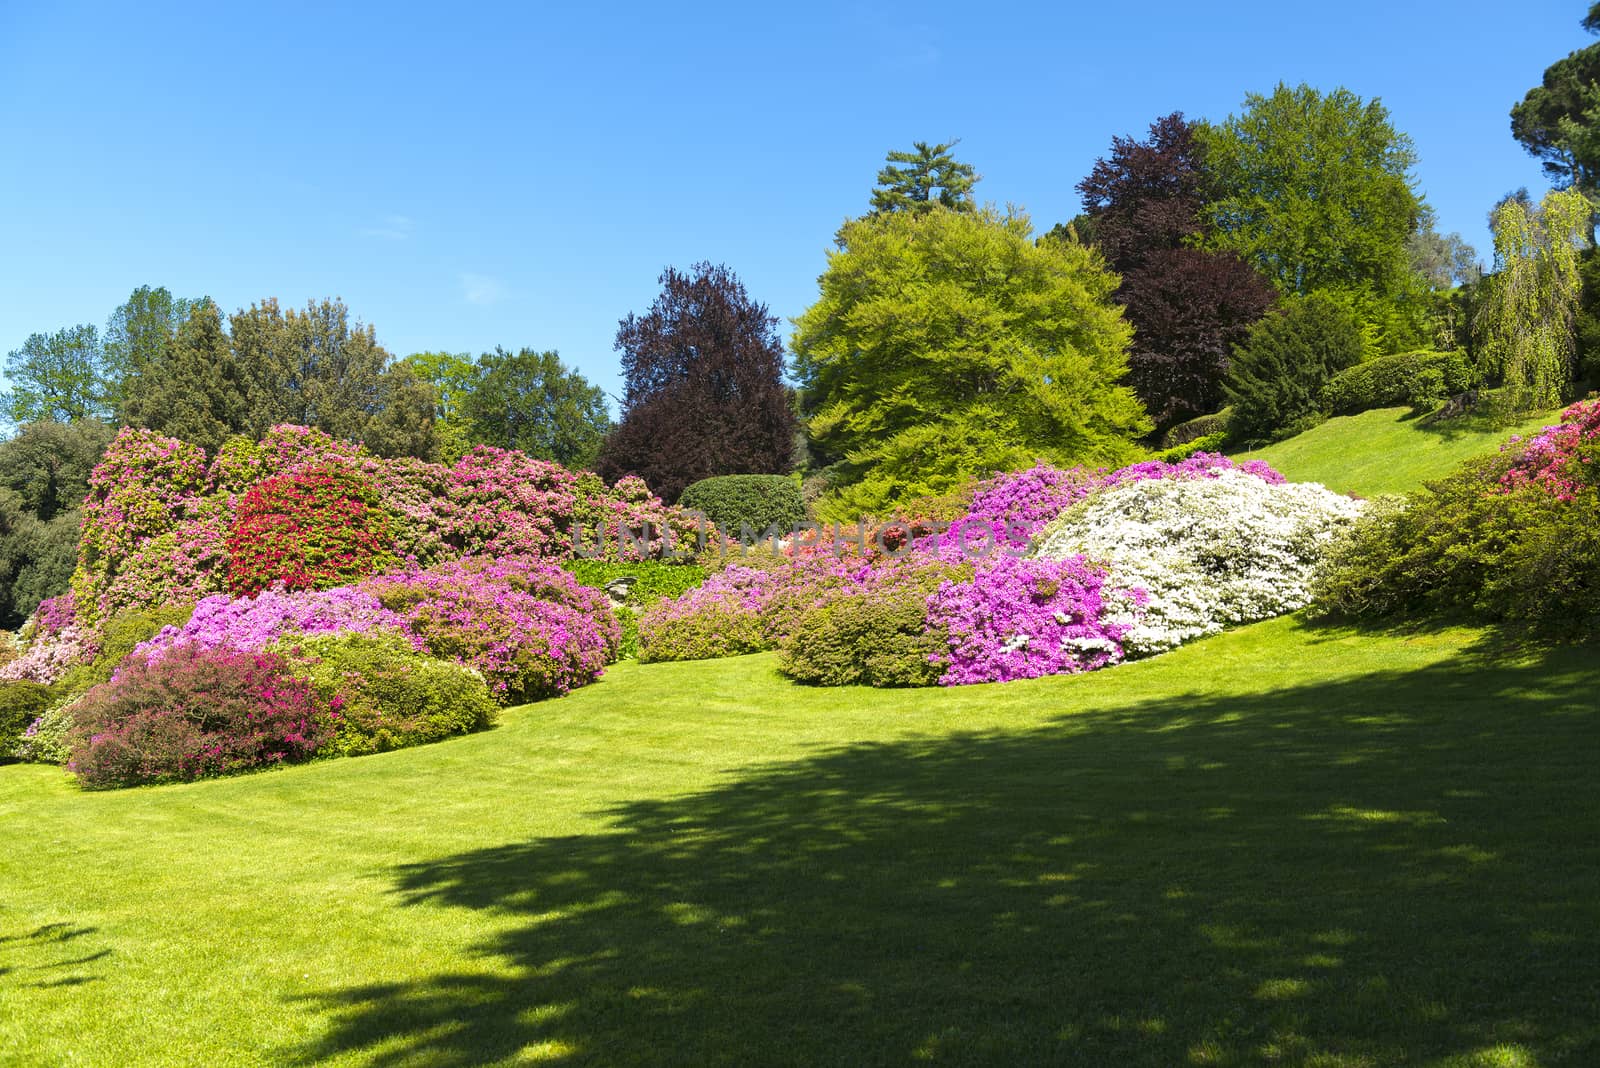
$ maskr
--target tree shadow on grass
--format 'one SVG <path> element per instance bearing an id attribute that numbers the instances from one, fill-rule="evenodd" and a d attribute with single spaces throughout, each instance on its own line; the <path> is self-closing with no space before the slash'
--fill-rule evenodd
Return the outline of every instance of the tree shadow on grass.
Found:
<path id="1" fill-rule="evenodd" d="M 9 984 L 39 988 L 81 986 L 98 981 L 101 977 L 90 966 L 111 956 L 113 950 L 85 948 L 78 940 L 96 935 L 98 929 L 57 922 L 14 934 L 0 936 L 0 989 Z"/>
<path id="2" fill-rule="evenodd" d="M 1600 1064 L 1600 939 L 1596 674 L 1592 650 L 1556 649 L 1532 663 L 1377 674 L 1243 698 L 1199 695 L 1065 718 L 1042 729 L 853 746 L 762 769 L 704 794 L 619 807 L 611 833 L 516 842 L 405 867 L 395 877 L 405 907 L 471 909 L 487 927 L 478 959 L 426 980 L 331 991 L 312 1000 L 331 1025 L 320 1042 L 290 1052 L 301 1061 L 353 1054 L 369 1063 L 447 1065 L 530 1058 L 593 1064 L 1071 1064 Z"/>

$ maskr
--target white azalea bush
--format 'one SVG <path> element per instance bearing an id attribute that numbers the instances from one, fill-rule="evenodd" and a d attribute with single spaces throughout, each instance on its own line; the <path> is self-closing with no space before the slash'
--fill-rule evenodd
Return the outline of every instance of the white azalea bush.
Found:
<path id="1" fill-rule="evenodd" d="M 1143 588 L 1149 599 L 1140 611 L 1130 611 L 1123 646 L 1129 656 L 1157 654 L 1233 625 L 1262 620 L 1309 605 L 1311 573 L 1333 541 L 1359 517 L 1363 503 L 1313 483 L 1272 483 L 1241 471 L 1222 471 L 1206 479 L 1142 479 L 1107 488 L 1068 509 L 1034 538 L 1035 555 L 1052 561 L 1080 555 L 1107 564 L 1118 586 Z"/>

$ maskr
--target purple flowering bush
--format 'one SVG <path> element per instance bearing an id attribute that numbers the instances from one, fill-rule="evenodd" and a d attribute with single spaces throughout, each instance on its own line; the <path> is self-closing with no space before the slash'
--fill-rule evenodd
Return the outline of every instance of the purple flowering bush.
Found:
<path id="1" fill-rule="evenodd" d="M 308 759 L 335 733 L 310 684 L 292 674 L 286 660 L 277 654 L 189 644 L 177 645 L 155 660 L 130 657 L 110 681 L 92 689 L 72 708 L 71 756 L 68 765 L 84 786 L 101 788 L 190 780 Z"/>
<path id="2" fill-rule="evenodd" d="M 231 598 L 226 595 L 213 595 L 198 602 L 188 621 L 181 626 L 165 626 L 156 636 L 134 647 L 128 660 L 154 661 L 178 646 L 195 646 L 205 649 L 227 648 L 247 652 L 263 651 L 286 635 L 362 634 L 378 630 L 407 633 L 407 620 L 389 609 L 374 594 L 350 587 L 338 587 L 326 590 L 287 592 L 267 589 L 253 597 Z"/>
<path id="3" fill-rule="evenodd" d="M 581 585 L 560 567 L 531 560 L 474 558 L 367 579 L 358 588 L 404 619 L 408 631 L 434 655 L 479 669 L 496 696 L 506 703 L 518 703 L 565 693 L 597 679 L 617 653 L 622 632 L 605 594 Z"/>

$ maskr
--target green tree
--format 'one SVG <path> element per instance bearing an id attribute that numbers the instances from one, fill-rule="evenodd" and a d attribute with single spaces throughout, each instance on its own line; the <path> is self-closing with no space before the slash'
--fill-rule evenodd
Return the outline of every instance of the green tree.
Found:
<path id="1" fill-rule="evenodd" d="M 437 452 L 445 460 L 455 460 L 471 446 L 466 419 L 462 413 L 465 400 L 477 384 L 478 368 L 470 354 L 439 351 L 412 354 L 402 361 L 422 380 L 432 387 L 435 401 L 434 424 Z"/>
<path id="2" fill-rule="evenodd" d="M 1228 428 L 1234 436 L 1251 442 L 1298 431 L 1317 414 L 1322 386 L 1336 373 L 1361 362 L 1364 347 L 1360 320 L 1346 302 L 1322 291 L 1289 299 L 1253 326 L 1248 339 L 1235 353 L 1223 389 L 1233 409 Z"/>
<path id="3" fill-rule="evenodd" d="M 556 352 L 523 348 L 514 353 L 498 347 L 493 353 L 484 353 L 477 362 L 476 383 L 459 401 L 471 443 L 514 449 L 576 469 L 592 466 L 611 424 L 604 392 L 575 370 L 564 365 Z"/>
<path id="4" fill-rule="evenodd" d="M 1281 83 L 1270 95 L 1248 94 L 1242 113 L 1199 130 L 1211 187 L 1205 212 L 1212 229 L 1208 244 L 1238 253 L 1264 273 L 1282 294 L 1299 296 L 1321 289 L 1346 294 L 1369 321 L 1399 336 L 1405 329 L 1395 319 L 1394 306 L 1416 301 L 1417 286 L 1407 245 L 1423 216 L 1425 208 L 1409 173 L 1417 158 L 1410 139 L 1393 127 L 1388 112 L 1378 100 L 1365 101 L 1343 88 L 1324 94 L 1304 84 L 1292 89 Z M 1396 336 L 1391 348 L 1417 339 Z"/>
<path id="5" fill-rule="evenodd" d="M 1477 327 L 1482 339 L 1479 349 L 1480 371 L 1487 379 L 1501 381 L 1515 396 L 1519 406 L 1532 409 L 1556 406 L 1570 390 L 1575 364 L 1577 319 L 1581 298 L 1580 251 L 1588 245 L 1592 207 L 1582 191 L 1571 188 L 1548 193 L 1536 208 L 1525 197 L 1509 196 L 1498 205 L 1490 219 L 1495 240 L 1496 272 L 1488 281 L 1488 293 L 1480 309 Z"/>
<path id="6" fill-rule="evenodd" d="M 1034 241 L 1027 217 L 984 209 L 968 213 L 943 210 L 871 216 L 845 224 L 820 280 L 820 299 L 796 321 L 792 343 L 810 444 L 836 489 L 825 510 L 833 517 L 882 512 L 910 498 L 947 491 L 969 476 L 1016 468 L 1041 458 L 1060 463 L 1115 463 L 1133 455 L 1129 440 L 1151 426 L 1133 391 L 1119 384 L 1126 372 L 1130 328 L 1111 299 L 1118 282 L 1093 251 L 1073 241 Z"/>
<path id="7" fill-rule="evenodd" d="M 1531 154 L 1542 161 L 1546 173 L 1559 185 L 1572 185 L 1593 192 L 1600 177 L 1600 43 L 1576 50 L 1547 68 L 1540 84 L 1531 89 L 1510 112 L 1512 136 Z M 1591 33 L 1600 33 L 1600 4 L 1591 5 L 1582 25 Z"/>
<path id="8" fill-rule="evenodd" d="M 6 371 L 11 389 L 3 395 L 6 412 L 12 422 L 19 425 L 42 420 L 69 422 L 98 417 L 106 413 L 106 390 L 104 356 L 95 326 L 83 324 L 49 334 L 35 333 L 7 356 Z"/>
<path id="9" fill-rule="evenodd" d="M 308 302 L 304 311 L 284 310 L 272 297 L 230 316 L 233 349 L 249 403 L 250 432 L 258 435 L 277 422 L 314 426 L 344 440 L 362 440 L 371 418 L 380 410 L 383 387 L 380 380 L 392 357 L 377 343 L 373 327 L 352 321 L 347 306 L 339 299 Z"/>
<path id="10" fill-rule="evenodd" d="M 959 211 L 973 211 L 972 189 L 978 179 L 972 165 L 955 160 L 950 151 L 960 143 L 957 139 L 950 142 L 931 145 L 925 142 L 913 142 L 913 151 L 892 151 L 887 154 L 885 167 L 880 170 L 871 199 L 872 212 L 879 213 L 902 211 L 925 212 L 937 206 Z"/>
<path id="11" fill-rule="evenodd" d="M 108 321 L 103 343 L 108 407 L 121 418 L 126 384 L 148 367 L 165 359 L 170 353 L 180 328 L 188 317 L 192 306 L 198 302 L 174 298 L 166 288 L 145 285 L 134 290 L 127 301 L 114 311 Z"/>
<path id="12" fill-rule="evenodd" d="M 379 378 L 378 407 L 366 424 L 362 439 L 372 453 L 385 457 L 409 456 L 427 460 L 439 459 L 442 452 L 436 419 L 437 395 L 433 386 L 423 378 L 406 361 L 399 361 L 387 368 Z M 464 449 L 450 454 L 447 459 L 456 459 Z"/>
<path id="13" fill-rule="evenodd" d="M 142 355 L 122 387 L 122 421 L 127 425 L 155 430 L 214 452 L 230 436 L 248 428 L 247 398 L 218 307 L 207 298 L 187 304 L 187 314 L 171 339 L 159 350 L 153 348 Z"/>

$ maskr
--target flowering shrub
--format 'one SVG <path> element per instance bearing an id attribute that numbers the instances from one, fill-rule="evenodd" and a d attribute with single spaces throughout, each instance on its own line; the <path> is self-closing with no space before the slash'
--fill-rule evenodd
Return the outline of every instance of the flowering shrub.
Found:
<path id="1" fill-rule="evenodd" d="M 375 631 L 406 632 L 406 619 L 386 608 L 375 595 L 348 586 L 319 591 L 283 592 L 269 589 L 251 598 L 233 598 L 218 594 L 199 601 L 188 620 L 180 626 L 165 626 L 155 636 L 133 648 L 129 660 L 154 661 L 175 647 L 226 648 L 249 652 L 263 651 L 286 635 L 364 634 Z"/>
<path id="2" fill-rule="evenodd" d="M 115 573 L 98 598 L 96 615 L 103 620 L 122 611 L 151 609 L 174 603 L 193 603 L 206 596 L 226 591 L 228 562 L 227 537 L 234 517 L 234 499 L 225 495 L 194 501 L 188 518 L 179 522 L 171 531 L 145 541 L 121 559 Z"/>
<path id="3" fill-rule="evenodd" d="M 12 756 L 25 732 L 52 703 L 49 687 L 30 681 L 0 681 L 0 762 Z"/>
<path id="4" fill-rule="evenodd" d="M 321 702 L 328 708 L 336 735 L 321 752 L 342 755 L 358 755 L 425 744 L 490 726 L 499 710 L 481 675 L 469 667 L 420 654 L 404 636 L 376 629 L 372 632 L 285 638 L 276 647 L 288 658 L 296 673 L 308 679 Z"/>
<path id="5" fill-rule="evenodd" d="M 368 454 L 361 444 L 336 440 L 321 430 L 290 424 L 280 424 L 272 427 L 258 443 L 242 437 L 231 438 L 220 447 L 208 470 L 208 482 L 213 491 L 236 494 L 267 478 L 313 466 L 355 467 Z"/>
<path id="6" fill-rule="evenodd" d="M 229 587 L 237 595 L 249 595 L 274 584 L 291 590 L 322 589 L 354 581 L 386 565 L 391 542 L 387 514 L 378 507 L 376 488 L 358 473 L 339 467 L 317 466 L 271 477 L 247 490 L 238 504 L 238 513 L 228 537 Z"/>
<path id="7" fill-rule="evenodd" d="M 1083 557 L 1108 563 L 1116 584 L 1145 591 L 1147 599 L 1135 621 L 1132 614 L 1120 620 L 1131 625 L 1121 640 L 1129 654 L 1141 655 L 1164 651 L 1235 624 L 1267 618 L 1303 607 L 1311 600 L 1309 585 L 1313 568 L 1341 530 L 1348 528 L 1360 513 L 1361 503 L 1312 484 L 1274 483 L 1241 471 L 1224 470 L 1204 479 L 1139 479 L 1098 493 L 1067 512 L 1038 535 L 1038 557 L 1051 561 Z"/>
<path id="8" fill-rule="evenodd" d="M 10 755 L 17 760 L 24 762 L 63 765 L 70 759 L 71 732 L 74 722 L 71 710 L 79 695 L 73 695 L 54 703 L 24 729 Z"/>
<path id="9" fill-rule="evenodd" d="M 1144 591 L 1108 588 L 1105 570 L 1074 556 L 1059 560 L 1023 559 L 1002 555 L 983 561 L 966 581 L 946 580 L 933 595 L 927 606 L 928 629 L 945 636 L 949 647 L 941 660 L 948 665 L 939 680 L 946 685 L 1003 681 L 1093 670 L 1123 659 L 1122 641 L 1130 624 L 1112 620 L 1112 615 L 1142 609 Z"/>
<path id="10" fill-rule="evenodd" d="M 1600 398 L 1575 404 L 1562 412 L 1559 423 L 1542 429 L 1538 434 L 1524 442 L 1515 436 L 1503 447 L 1516 457 L 1498 481 L 1503 492 L 1512 492 L 1525 485 L 1537 486 L 1564 502 L 1570 502 L 1597 478 L 1596 466 L 1600 464 Z"/>
<path id="11" fill-rule="evenodd" d="M 675 599 L 661 601 L 641 614 L 638 625 L 639 661 L 646 663 L 659 661 L 709 659 L 771 648 L 762 617 L 776 585 L 776 572 L 737 565 L 729 565 L 700 586 Z"/>
<path id="12" fill-rule="evenodd" d="M 309 684 L 292 676 L 284 659 L 274 653 L 203 647 L 192 643 L 173 647 L 154 661 L 132 656 L 110 681 L 91 690 L 73 707 L 72 755 L 68 765 L 85 786 L 98 788 L 193 779 L 308 758 L 334 733 Z"/>
<path id="13" fill-rule="evenodd" d="M 510 704 L 560 694 L 595 680 L 617 652 L 621 631 L 604 593 L 579 585 L 568 573 L 553 565 L 521 559 L 495 560 L 477 558 L 368 579 L 359 587 L 404 619 L 407 627 L 433 654 L 478 668 L 499 698 Z"/>
<path id="14" fill-rule="evenodd" d="M 46 685 L 55 683 L 72 667 L 93 661 L 98 650 L 98 638 L 90 627 L 74 622 L 62 625 L 52 633 L 38 633 L 30 642 L 21 656 L 0 667 L 0 681 L 26 681 Z"/>

